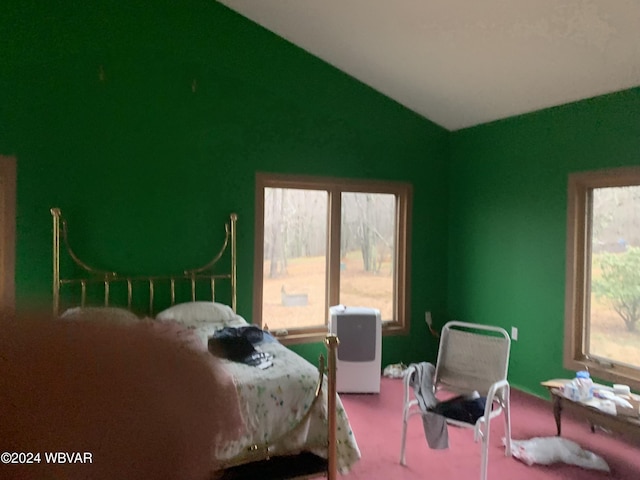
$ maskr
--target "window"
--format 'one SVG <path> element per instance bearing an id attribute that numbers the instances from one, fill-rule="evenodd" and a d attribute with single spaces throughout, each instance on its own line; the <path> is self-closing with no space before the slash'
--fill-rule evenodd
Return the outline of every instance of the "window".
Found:
<path id="1" fill-rule="evenodd" d="M 328 307 L 338 304 L 376 308 L 380 309 L 385 333 L 408 332 L 408 273 L 411 185 L 405 183 L 278 175 L 258 173 L 256 179 L 256 233 L 254 283 L 254 322 L 276 334 L 286 343 L 320 340 L 327 334 Z"/>
<path id="2" fill-rule="evenodd" d="M 624 168 L 615 170 L 578 173 L 569 176 L 568 207 L 567 277 L 564 362 L 567 369 L 577 370 L 587 367 L 593 376 L 616 383 L 626 384 L 636 389 L 640 388 L 640 168 Z"/>

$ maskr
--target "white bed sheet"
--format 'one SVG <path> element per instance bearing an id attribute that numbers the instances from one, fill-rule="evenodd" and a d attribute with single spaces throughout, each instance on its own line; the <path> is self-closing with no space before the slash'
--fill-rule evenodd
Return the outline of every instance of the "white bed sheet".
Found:
<path id="1" fill-rule="evenodd" d="M 257 348 L 272 355 L 273 366 L 263 370 L 255 367 L 223 359 L 224 366 L 233 377 L 246 426 L 246 433 L 238 440 L 219 447 L 215 453 L 222 465 L 235 463 L 234 459 L 243 456 L 250 458 L 253 446 L 268 446 L 271 456 L 309 451 L 324 458 L 327 454 L 328 419 L 327 414 L 327 380 L 325 375 L 321 401 L 315 403 L 307 419 L 300 425 L 301 420 L 312 406 L 318 379 L 318 368 L 277 342 L 264 342 Z M 360 450 L 339 397 L 337 407 L 337 467 L 342 472 L 347 472 L 360 457 Z M 260 454 L 265 450 L 257 449 L 255 454 Z"/>

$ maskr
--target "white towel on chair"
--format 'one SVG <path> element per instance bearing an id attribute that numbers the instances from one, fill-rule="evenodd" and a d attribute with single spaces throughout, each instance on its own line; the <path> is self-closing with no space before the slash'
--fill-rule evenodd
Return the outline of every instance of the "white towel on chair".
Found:
<path id="1" fill-rule="evenodd" d="M 426 362 L 420 362 L 420 363 L 410 365 L 415 368 L 410 372 L 409 384 L 413 387 L 415 396 L 422 413 L 423 425 L 426 439 L 430 448 L 435 449 L 444 449 L 448 448 L 448 434 L 446 420 L 444 416 L 436 414 L 431 411 L 438 403 L 434 393 L 433 384 L 435 369 L 433 364 Z"/>

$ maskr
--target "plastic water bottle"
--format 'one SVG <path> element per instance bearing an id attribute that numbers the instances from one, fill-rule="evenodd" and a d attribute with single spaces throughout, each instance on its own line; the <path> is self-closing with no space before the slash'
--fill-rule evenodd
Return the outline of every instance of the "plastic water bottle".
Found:
<path id="1" fill-rule="evenodd" d="M 579 392 L 577 384 L 576 379 L 573 379 L 565 384 L 563 388 L 563 393 L 564 397 L 570 400 L 575 402 L 579 401 Z"/>
<path id="2" fill-rule="evenodd" d="M 578 401 L 585 401 L 590 400 L 593 396 L 593 382 L 588 371 L 578 371 L 574 380 L 577 388 L 578 397 Z"/>

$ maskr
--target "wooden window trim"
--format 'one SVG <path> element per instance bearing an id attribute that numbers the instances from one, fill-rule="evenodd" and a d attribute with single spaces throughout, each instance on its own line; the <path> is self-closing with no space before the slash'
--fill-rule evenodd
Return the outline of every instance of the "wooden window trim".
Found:
<path id="1" fill-rule="evenodd" d="M 264 226 L 264 197 L 263 193 L 265 188 L 290 188 L 320 190 L 335 193 L 343 192 L 380 193 L 397 195 L 396 216 L 398 223 L 396 230 L 396 249 L 394 285 L 394 322 L 383 322 L 383 335 L 409 334 L 410 325 L 410 278 L 412 193 L 412 184 L 392 181 L 350 179 L 343 178 L 264 173 L 256 173 L 254 272 L 253 307 L 253 323 L 262 325 L 262 297 Z M 335 246 L 340 244 L 340 195 L 330 195 L 328 208 L 332 214 L 328 232 L 327 281 L 326 289 L 330 303 L 339 296 L 339 277 L 340 249 Z M 322 340 L 326 334 L 326 328 L 314 327 L 303 329 L 297 329 L 283 337 L 279 337 L 280 341 L 285 344 L 317 342 Z M 325 318 L 328 318 L 328 306 L 325 306 Z"/>
<path id="2" fill-rule="evenodd" d="M 587 347 L 585 330 L 587 311 L 586 299 L 588 294 L 590 282 L 588 260 L 591 256 L 590 247 L 591 226 L 588 220 L 591 215 L 590 206 L 591 189 L 598 188 L 640 185 L 640 167 L 627 167 L 615 169 L 574 173 L 569 175 L 568 188 L 566 289 L 565 298 L 565 324 L 563 365 L 566 369 L 575 371 L 587 368 L 594 377 L 614 383 L 628 384 L 632 389 L 640 390 L 640 370 L 616 363 L 605 363 L 589 357 L 585 354 Z"/>

